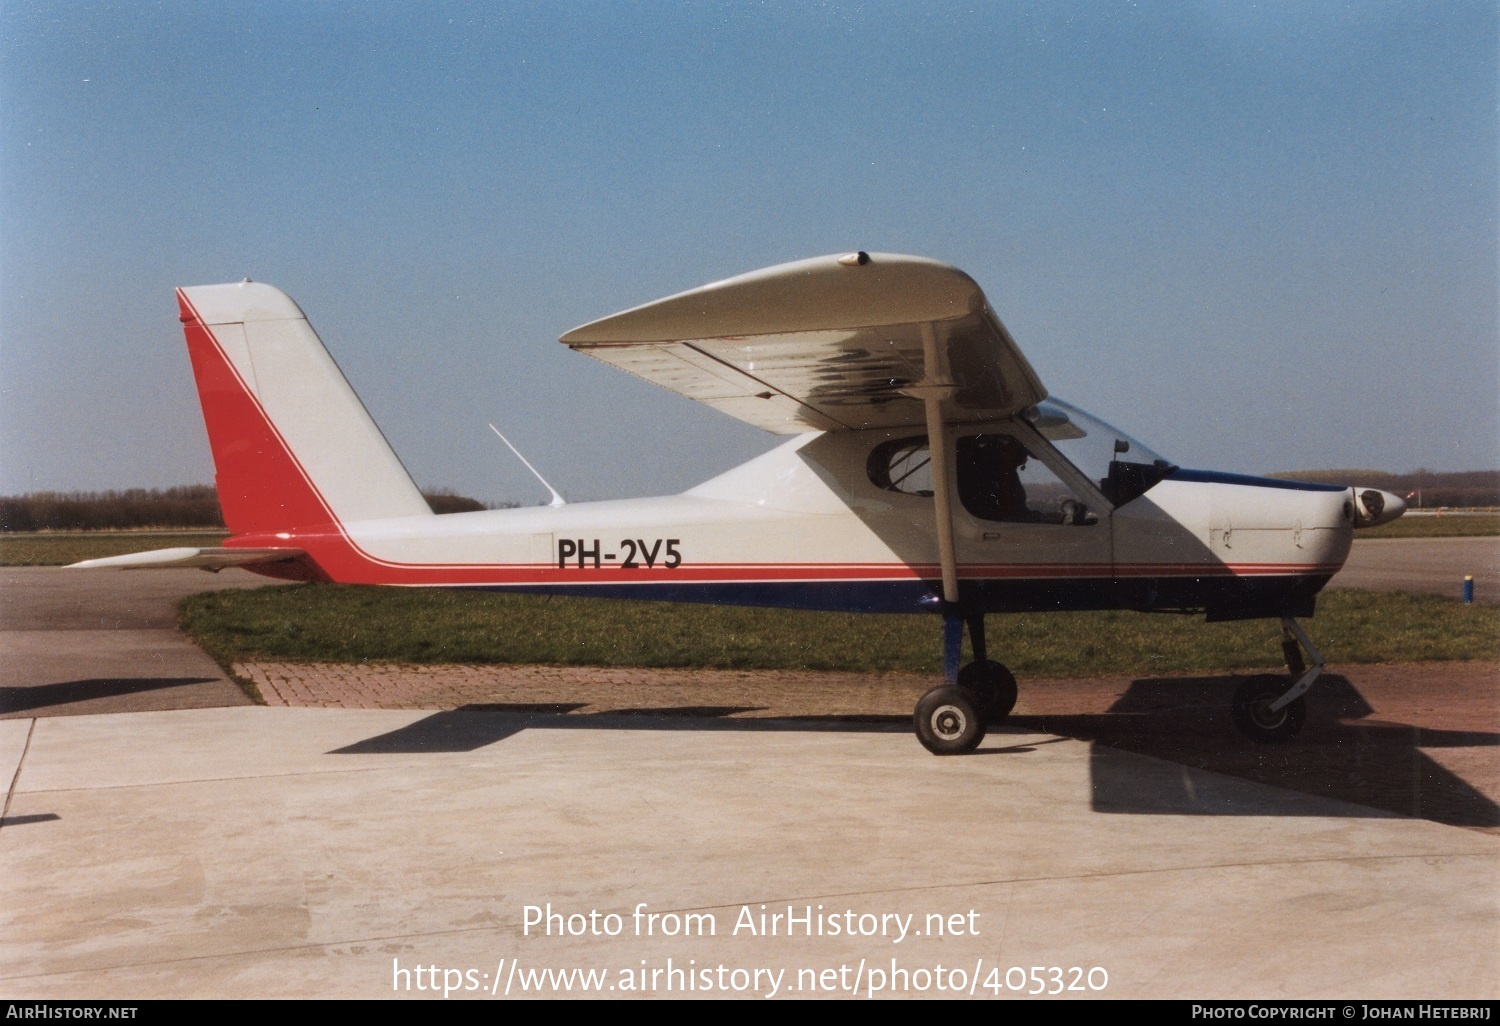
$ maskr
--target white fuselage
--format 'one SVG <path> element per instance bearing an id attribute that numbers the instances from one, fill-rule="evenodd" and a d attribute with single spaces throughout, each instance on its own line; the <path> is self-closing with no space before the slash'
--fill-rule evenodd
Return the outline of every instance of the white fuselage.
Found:
<path id="1" fill-rule="evenodd" d="M 867 457 L 892 431 L 806 434 L 680 495 L 520 509 L 365 520 L 269 536 L 239 536 L 232 544 L 300 546 L 323 578 L 353 583 L 508 588 L 827 608 L 892 611 L 936 609 L 939 572 L 932 497 L 882 489 L 867 472 Z M 1095 515 L 1089 523 L 995 522 L 958 508 L 954 523 L 961 587 L 991 609 L 1076 608 L 1230 608 L 1242 600 L 1255 615 L 1284 597 L 1309 598 L 1346 559 L 1352 539 L 1348 489 L 1309 490 L 1276 482 L 1168 479 L 1115 509 L 1096 488 L 1080 484 Z"/>

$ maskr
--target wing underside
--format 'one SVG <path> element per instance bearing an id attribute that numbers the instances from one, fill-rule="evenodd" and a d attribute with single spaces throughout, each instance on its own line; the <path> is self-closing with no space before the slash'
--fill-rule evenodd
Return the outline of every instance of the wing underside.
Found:
<path id="1" fill-rule="evenodd" d="M 1045 398 L 1046 391 L 973 280 L 955 267 L 916 257 L 864 253 L 816 258 L 777 266 L 702 287 L 584 325 L 561 337 L 564 344 L 748 423 L 776 433 L 914 426 L 925 424 L 919 385 L 947 385 L 946 416 L 952 422 L 977 422 L 1009 416 Z"/>

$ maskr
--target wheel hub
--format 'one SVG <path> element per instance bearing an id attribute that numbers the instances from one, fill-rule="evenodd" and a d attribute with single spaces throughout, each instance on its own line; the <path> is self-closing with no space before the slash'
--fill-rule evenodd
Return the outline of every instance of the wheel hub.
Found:
<path id="1" fill-rule="evenodd" d="M 934 711 L 932 719 L 934 733 L 944 740 L 950 741 L 959 737 L 963 732 L 966 726 L 966 717 L 963 711 L 954 706 L 944 705 Z"/>
<path id="2" fill-rule="evenodd" d="M 1269 697 L 1252 704 L 1249 711 L 1255 724 L 1264 729 L 1274 729 L 1280 726 L 1286 721 L 1287 715 L 1285 708 L 1274 712 L 1271 707 L 1276 698 Z"/>

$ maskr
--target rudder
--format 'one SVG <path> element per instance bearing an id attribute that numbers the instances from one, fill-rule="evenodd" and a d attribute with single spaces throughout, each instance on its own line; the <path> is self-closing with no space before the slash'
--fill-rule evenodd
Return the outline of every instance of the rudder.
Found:
<path id="1" fill-rule="evenodd" d="M 216 483 L 226 523 L 234 534 L 272 533 L 359 520 L 431 515 L 430 507 L 295 302 L 273 286 L 248 282 L 181 288 L 176 291 L 216 470 Z"/>

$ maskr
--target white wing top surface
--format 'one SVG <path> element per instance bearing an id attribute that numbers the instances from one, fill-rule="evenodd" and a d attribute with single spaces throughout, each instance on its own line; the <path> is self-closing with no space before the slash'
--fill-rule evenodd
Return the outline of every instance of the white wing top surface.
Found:
<path id="1" fill-rule="evenodd" d="M 924 363 L 923 333 L 929 332 L 936 343 L 942 381 L 958 388 L 945 403 L 945 419 L 959 423 L 1000 419 L 1045 399 L 1047 392 L 971 277 L 954 267 L 923 258 L 879 253 L 820 257 L 779 265 L 707 285 L 586 324 L 561 336 L 563 344 L 776 434 L 924 425 L 923 403 L 902 391 L 932 380 Z"/>

